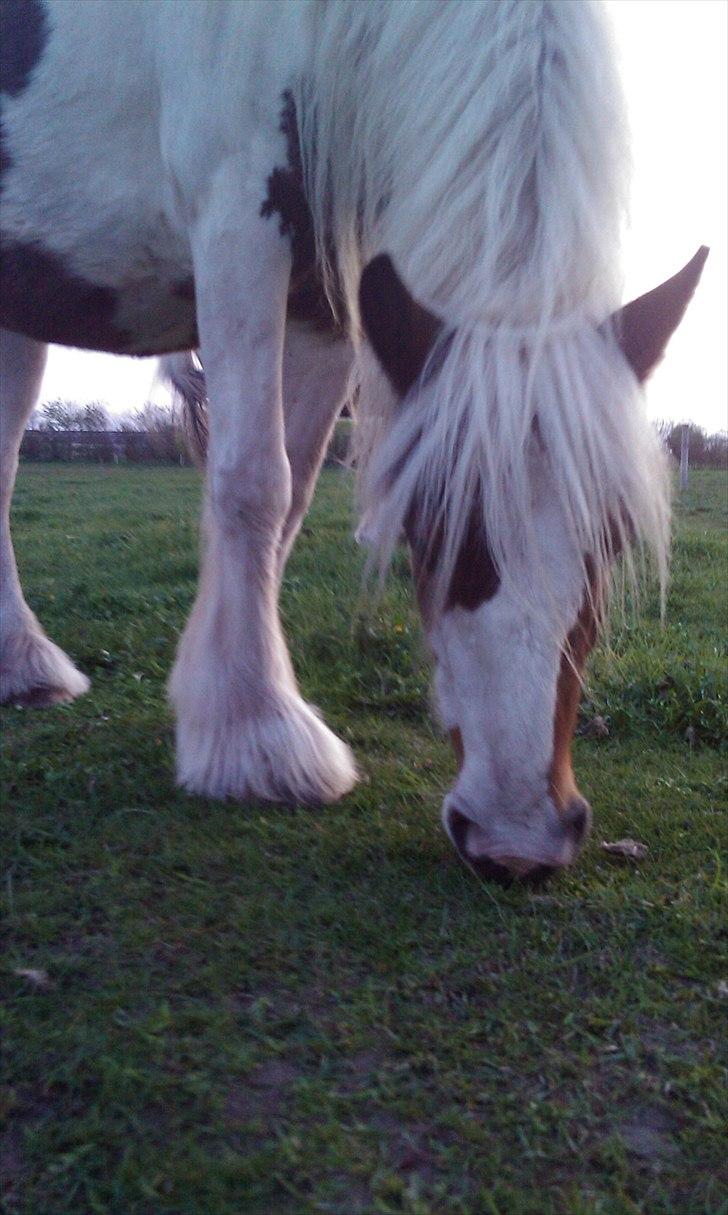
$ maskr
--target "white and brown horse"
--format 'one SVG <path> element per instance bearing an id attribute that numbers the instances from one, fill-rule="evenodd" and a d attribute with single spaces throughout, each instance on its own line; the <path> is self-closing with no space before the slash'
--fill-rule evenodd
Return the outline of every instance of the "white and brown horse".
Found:
<path id="1" fill-rule="evenodd" d="M 89 682 L 45 635 L 23 599 L 10 540 L 9 507 L 22 431 L 38 394 L 48 342 L 135 355 L 171 354 L 170 371 L 184 380 L 185 351 L 200 347 L 209 397 L 204 546 L 198 596 L 172 674 L 179 782 L 204 796 L 328 802 L 345 794 L 357 778 L 351 754 L 300 696 L 279 621 L 277 599 L 284 563 L 308 505 L 332 424 L 347 393 L 357 387 L 361 529 L 384 565 L 403 532 L 411 547 L 416 586 L 435 663 L 439 708 L 462 762 L 443 809 L 444 826 L 465 861 L 484 874 L 525 875 L 570 863 L 586 834 L 589 810 L 574 784 L 569 754 L 582 670 L 616 551 L 646 542 L 664 575 L 669 511 L 662 457 L 644 415 L 640 384 L 660 357 L 699 279 L 706 251 L 656 291 L 620 310 L 616 244 L 622 209 L 625 143 L 608 36 L 592 3 L 333 0 L 124 0 L 4 0 L 0 7 L 2 71 L 2 482 L 0 690 L 3 701 L 43 704 L 79 696 Z"/>

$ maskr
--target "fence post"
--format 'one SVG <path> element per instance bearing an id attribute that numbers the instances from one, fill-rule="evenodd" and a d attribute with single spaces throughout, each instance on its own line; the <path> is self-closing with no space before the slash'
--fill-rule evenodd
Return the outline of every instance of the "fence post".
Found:
<path id="1" fill-rule="evenodd" d="M 681 492 L 687 491 L 688 485 L 689 457 L 689 425 L 685 422 L 682 427 L 681 438 L 680 473 L 680 488 Z"/>

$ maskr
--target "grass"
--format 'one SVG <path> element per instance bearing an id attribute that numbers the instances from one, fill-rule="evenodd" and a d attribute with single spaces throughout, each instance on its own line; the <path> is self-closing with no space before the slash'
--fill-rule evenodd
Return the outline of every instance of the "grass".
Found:
<path id="1" fill-rule="evenodd" d="M 585 719 L 597 712 L 609 721 L 609 738 L 576 740 L 576 771 L 597 815 L 594 837 L 579 865 L 539 892 L 481 885 L 459 865 L 438 824 L 438 809 L 454 763 L 428 717 L 428 676 L 402 557 L 383 601 L 363 610 L 346 475 L 327 471 L 285 580 L 283 612 L 302 686 L 357 752 L 365 780 L 341 805 L 321 811 L 218 804 L 178 794 L 173 785 L 172 729 L 163 691 L 177 636 L 194 593 L 199 482 L 193 470 L 53 466 L 22 467 L 13 517 L 27 597 L 50 633 L 93 678 L 93 692 L 71 706 L 39 711 L 3 710 L 3 985 L 4 1063 L 2 1167 L 7 1215 L 263 1215 L 296 1213 L 447 1215 L 716 1215 L 727 1208 L 725 1068 L 720 1046 L 726 995 L 725 857 L 725 670 L 722 632 L 726 587 L 726 490 L 720 474 L 697 474 L 679 511 L 675 571 L 664 632 L 649 599 L 641 623 L 615 629 L 612 658 L 596 655 Z M 648 858 L 637 866 L 613 861 L 597 844 L 629 835 L 649 844 Z"/>

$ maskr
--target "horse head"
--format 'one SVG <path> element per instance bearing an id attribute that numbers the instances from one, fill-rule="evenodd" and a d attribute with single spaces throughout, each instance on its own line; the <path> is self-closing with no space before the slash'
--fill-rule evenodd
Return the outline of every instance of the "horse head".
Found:
<path id="1" fill-rule="evenodd" d="M 477 478 L 450 488 L 437 484 L 437 469 L 415 456 L 417 446 L 428 443 L 429 394 L 458 345 L 458 331 L 413 298 L 387 255 L 380 255 L 367 265 L 361 279 L 359 303 L 363 332 L 383 374 L 381 392 L 391 392 L 391 427 L 403 426 L 408 437 L 379 479 L 400 478 L 408 499 L 400 517 L 410 551 L 417 596 L 434 662 L 437 707 L 454 747 L 459 772 L 442 808 L 443 826 L 463 861 L 480 875 L 502 879 L 535 878 L 571 863 L 586 839 L 592 814 L 574 779 L 571 754 L 585 663 L 594 643 L 605 602 L 608 565 L 631 540 L 632 520 L 618 521 L 619 505 L 614 508 L 599 560 L 582 550 L 547 456 L 546 419 L 536 412 L 522 438 L 527 447 L 528 501 L 495 504 L 507 527 L 525 528 L 526 539 L 495 551 L 488 530 L 490 499 L 500 488 Z M 588 338 L 600 363 L 600 376 L 643 383 L 660 359 L 694 292 L 708 251 L 702 248 L 680 273 L 593 328 Z M 465 443 L 474 441 L 465 424 L 453 433 Z"/>

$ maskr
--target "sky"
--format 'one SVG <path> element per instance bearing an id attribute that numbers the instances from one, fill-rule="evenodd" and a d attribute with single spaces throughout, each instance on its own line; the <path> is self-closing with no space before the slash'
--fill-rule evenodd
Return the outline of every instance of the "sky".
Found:
<path id="1" fill-rule="evenodd" d="M 625 235 L 623 263 L 626 301 L 650 289 L 680 269 L 701 244 L 712 248 L 699 289 L 664 361 L 647 386 L 647 406 L 650 417 L 694 421 L 711 432 L 728 428 L 728 100 L 727 88 L 728 4 L 725 0 L 605 0 L 613 22 L 632 131 L 633 176 L 630 230 Z M 128 412 L 151 399 L 163 404 L 169 400 L 167 390 L 156 381 L 157 360 L 124 358 L 52 347 L 40 400 L 102 401 L 113 412 Z"/>

